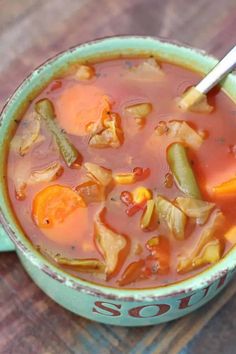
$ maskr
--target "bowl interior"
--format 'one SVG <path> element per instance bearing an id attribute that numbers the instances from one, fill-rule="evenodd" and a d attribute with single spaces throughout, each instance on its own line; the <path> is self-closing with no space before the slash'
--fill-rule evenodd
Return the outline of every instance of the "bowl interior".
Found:
<path id="1" fill-rule="evenodd" d="M 135 56 L 141 55 L 143 56 L 151 54 L 163 61 L 171 62 L 205 74 L 217 63 L 216 59 L 205 54 L 204 52 L 172 42 L 168 42 L 156 38 L 148 37 L 125 36 L 119 37 L 107 38 L 87 43 L 68 50 L 49 60 L 37 69 L 21 84 L 7 103 L 2 112 L 0 123 L 0 143 L 2 147 L 2 153 L 0 157 L 0 191 L 1 219 L 5 229 L 19 250 L 37 266 L 55 278 L 74 288 L 81 289 L 90 293 L 93 292 L 120 298 L 130 297 L 138 299 L 152 297 L 158 298 L 189 290 L 195 290 L 205 286 L 210 282 L 219 277 L 236 266 L 236 248 L 231 250 L 220 262 L 195 276 L 186 280 L 163 287 L 147 289 L 118 289 L 90 283 L 74 277 L 57 268 L 36 252 L 33 246 L 25 236 L 12 211 L 7 191 L 5 173 L 6 169 L 7 143 L 12 133 L 12 128 L 14 119 L 23 113 L 28 104 L 29 100 L 36 96 L 48 83 L 53 78 L 75 62 L 87 60 L 93 61 L 100 60 L 104 58 Z M 222 88 L 229 97 L 236 102 L 236 76 L 231 74 L 223 81 Z"/>

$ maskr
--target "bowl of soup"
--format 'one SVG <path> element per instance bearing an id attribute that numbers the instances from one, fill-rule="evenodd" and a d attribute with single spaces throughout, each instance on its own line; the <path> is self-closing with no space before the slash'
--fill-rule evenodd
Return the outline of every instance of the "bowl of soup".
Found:
<path id="1" fill-rule="evenodd" d="M 236 125 L 235 116 L 236 78 L 230 74 L 221 87 L 216 88 L 190 109 L 183 109 L 181 102 L 184 92 L 194 85 L 216 64 L 217 60 L 196 49 L 150 37 L 125 36 L 101 39 L 72 48 L 51 59 L 35 70 L 20 86 L 6 104 L 1 115 L 0 137 L 2 146 L 0 176 L 1 218 L 4 230 L 13 242 L 22 265 L 37 285 L 55 301 L 70 311 L 93 320 L 116 325 L 131 326 L 152 325 L 178 318 L 200 307 L 220 292 L 233 276 L 236 263 L 236 209 L 235 205 L 236 185 Z"/>

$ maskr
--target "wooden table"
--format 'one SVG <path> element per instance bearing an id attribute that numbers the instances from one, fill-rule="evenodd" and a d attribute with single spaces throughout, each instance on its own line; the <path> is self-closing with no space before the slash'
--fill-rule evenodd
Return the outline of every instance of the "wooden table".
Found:
<path id="1" fill-rule="evenodd" d="M 156 35 L 175 39 L 206 50 L 219 57 L 235 43 L 236 21 L 236 0 L 220 0 L 216 1 L 200 0 L 121 0 L 117 1 L 107 0 L 0 0 L 0 107 L 14 89 L 31 70 L 52 55 L 78 43 L 107 35 L 122 34 Z M 219 353 L 232 354 L 236 352 L 236 286 L 232 284 L 212 302 L 194 314 L 169 324 L 147 328 L 119 328 L 98 324 L 71 314 L 56 304 L 42 293 L 25 273 L 14 253 L 0 254 L 0 354 L 26 354 L 109 353 L 157 353 L 172 354 L 176 353 L 187 354 Z"/>

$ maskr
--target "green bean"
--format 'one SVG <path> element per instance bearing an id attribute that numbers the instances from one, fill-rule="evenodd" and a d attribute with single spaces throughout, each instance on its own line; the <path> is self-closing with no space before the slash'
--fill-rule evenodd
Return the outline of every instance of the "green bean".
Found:
<path id="1" fill-rule="evenodd" d="M 57 123 L 55 117 L 56 119 L 53 103 L 48 99 L 43 99 L 35 103 L 35 110 L 45 122 L 48 128 L 51 133 L 55 138 L 56 143 L 62 156 L 68 167 L 79 167 L 82 161 L 82 158 L 80 154 L 74 146 L 69 140 L 65 133 L 61 130 Z"/>
<path id="2" fill-rule="evenodd" d="M 167 160 L 178 187 L 182 192 L 189 196 L 194 198 L 201 199 L 201 193 L 198 184 L 191 166 L 188 159 L 187 153 L 185 148 L 182 144 L 178 143 L 174 143 L 168 147 L 167 154 Z"/>

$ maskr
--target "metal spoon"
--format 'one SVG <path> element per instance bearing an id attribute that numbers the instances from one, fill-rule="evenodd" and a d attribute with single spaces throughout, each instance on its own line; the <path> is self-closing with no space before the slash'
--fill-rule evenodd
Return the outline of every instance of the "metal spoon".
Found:
<path id="1" fill-rule="evenodd" d="M 188 91 L 184 95 L 179 102 L 179 106 L 185 110 L 189 109 L 192 106 L 201 100 L 201 98 L 209 92 L 211 88 L 212 88 L 224 78 L 225 76 L 236 68 L 236 46 L 234 46 L 223 58 L 219 63 L 217 63 L 213 69 L 194 87 L 193 87 Z"/>

